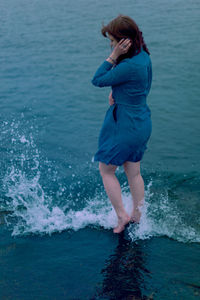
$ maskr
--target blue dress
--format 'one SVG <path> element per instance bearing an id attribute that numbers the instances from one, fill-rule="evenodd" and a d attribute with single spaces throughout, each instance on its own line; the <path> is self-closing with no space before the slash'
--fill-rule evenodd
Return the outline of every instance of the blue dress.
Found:
<path id="1" fill-rule="evenodd" d="M 140 53 L 130 58 L 123 59 L 120 63 L 115 66 L 107 61 L 104 61 L 100 67 L 97 70 L 92 80 L 93 84 L 98 87 L 111 86 L 112 88 L 112 93 L 115 103 L 107 110 L 103 124 L 99 135 L 98 150 L 94 157 L 94 160 L 109 164 L 120 166 L 127 161 L 136 162 L 141 160 L 147 147 L 147 143 L 150 137 L 152 129 L 151 116 L 150 110 L 146 102 L 146 98 L 150 90 L 152 79 L 152 66 L 150 57 L 143 49 Z"/>

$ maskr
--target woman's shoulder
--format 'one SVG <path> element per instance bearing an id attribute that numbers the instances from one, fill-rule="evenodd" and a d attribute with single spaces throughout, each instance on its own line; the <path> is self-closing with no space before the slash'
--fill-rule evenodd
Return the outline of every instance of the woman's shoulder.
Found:
<path id="1" fill-rule="evenodd" d="M 141 65 L 145 66 L 150 64 L 151 62 L 150 56 L 149 55 L 146 51 L 142 50 L 140 53 L 130 58 L 128 58 L 126 59 L 129 64 L 133 64 L 143 66 Z"/>

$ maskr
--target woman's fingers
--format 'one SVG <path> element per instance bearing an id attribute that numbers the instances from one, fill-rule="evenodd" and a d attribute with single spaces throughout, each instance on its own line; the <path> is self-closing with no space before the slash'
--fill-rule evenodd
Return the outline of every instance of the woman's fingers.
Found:
<path id="1" fill-rule="evenodd" d="M 128 39 L 122 39 L 118 42 L 113 51 L 113 54 L 116 60 L 120 55 L 127 53 L 132 43 L 130 39 L 126 38 Z"/>
<path id="2" fill-rule="evenodd" d="M 131 44 L 131 40 L 127 38 L 128 39 L 122 39 L 119 41 L 119 45 L 122 46 L 132 45 Z"/>
<path id="3" fill-rule="evenodd" d="M 125 53 L 127 52 L 131 45 L 131 43 L 130 39 L 126 38 L 128 39 L 123 39 L 119 41 L 118 45 L 121 51 Z"/>
<path id="4" fill-rule="evenodd" d="M 128 39 L 127 39 L 120 45 L 124 48 L 126 48 L 130 47 L 131 43 L 132 42 Z"/>
<path id="5" fill-rule="evenodd" d="M 109 95 L 109 104 L 112 105 L 114 104 L 114 100 L 112 96 L 112 90 Z"/>
<path id="6" fill-rule="evenodd" d="M 109 99 L 109 105 L 113 105 L 114 103 L 114 99 Z"/>
<path id="7" fill-rule="evenodd" d="M 118 43 L 120 46 L 125 40 L 125 39 L 121 39 Z"/>

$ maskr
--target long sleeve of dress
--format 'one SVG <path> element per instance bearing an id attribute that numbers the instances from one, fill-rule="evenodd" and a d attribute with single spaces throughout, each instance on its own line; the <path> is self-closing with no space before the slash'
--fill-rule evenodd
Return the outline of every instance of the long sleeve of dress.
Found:
<path id="1" fill-rule="evenodd" d="M 129 64 L 125 61 L 123 61 L 116 66 L 117 67 L 112 68 L 113 66 L 112 64 L 107 61 L 104 61 L 100 67 L 97 70 L 92 80 L 92 84 L 99 87 L 110 86 L 112 86 L 120 84 L 125 82 L 129 80 L 130 76 L 130 68 Z"/>

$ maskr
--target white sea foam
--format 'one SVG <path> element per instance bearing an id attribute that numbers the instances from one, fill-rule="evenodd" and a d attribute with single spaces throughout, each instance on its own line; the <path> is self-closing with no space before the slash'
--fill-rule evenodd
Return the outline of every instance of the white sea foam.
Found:
<path id="1" fill-rule="evenodd" d="M 146 195 L 146 200 L 142 210 L 142 215 L 140 224 L 135 226 L 135 225 L 129 227 L 129 236 L 133 242 L 139 239 L 145 239 L 157 236 L 166 236 L 173 239 L 177 240 L 181 242 L 200 242 L 200 232 L 196 229 L 184 221 L 180 210 L 175 204 L 170 201 L 167 194 L 163 195 L 161 194 L 157 201 L 152 204 L 151 198 L 155 195 L 149 191 L 152 184 L 151 181 L 147 188 Z"/>
<path id="2" fill-rule="evenodd" d="M 65 205 L 56 205 L 57 201 L 63 194 L 70 187 L 64 186 L 59 186 L 58 190 L 55 194 L 55 200 L 53 196 L 48 194 L 48 189 L 44 189 L 41 184 L 40 154 L 34 142 L 32 134 L 23 133 L 18 132 L 18 124 L 14 123 L 11 127 L 10 137 L 13 148 L 10 153 L 12 158 L 11 164 L 8 167 L 3 182 L 3 187 L 6 198 L 6 207 L 11 213 L 6 216 L 7 225 L 12 231 L 12 235 L 37 234 L 51 234 L 54 232 L 60 232 L 64 230 L 78 230 L 87 226 L 93 226 L 99 229 L 111 229 L 117 225 L 117 217 L 114 210 L 106 196 L 101 191 L 101 186 L 94 186 L 94 195 L 89 197 L 83 201 L 81 191 L 77 192 L 74 199 L 71 193 L 69 193 L 69 199 L 64 199 Z M 161 193 L 156 187 L 156 192 L 152 192 L 153 182 L 152 178 L 146 187 L 145 196 L 145 203 L 142 209 L 142 215 L 140 225 L 130 225 L 128 228 L 128 236 L 132 241 L 136 241 L 140 239 L 147 239 L 157 236 L 166 236 L 182 242 L 200 242 L 200 231 L 190 223 L 185 221 L 184 214 L 169 197 L 167 193 Z M 125 184 L 122 189 L 122 198 L 126 211 L 130 214 L 133 208 L 132 199 Z M 76 183 L 78 187 L 82 183 L 73 173 L 72 175 L 73 185 L 73 189 L 76 189 Z M 20 149 L 20 154 L 15 156 L 15 150 Z M 79 206 L 81 200 L 83 205 Z M 51 182 L 47 184 L 50 186 Z"/>
<path id="3" fill-rule="evenodd" d="M 9 207 L 12 208 L 12 216 L 15 220 L 14 224 L 7 219 L 7 223 L 12 229 L 12 235 L 37 234 L 50 234 L 54 232 L 59 232 L 71 229 L 76 231 L 87 226 L 94 226 L 97 228 L 112 229 L 117 223 L 117 217 L 114 210 L 111 205 L 109 200 L 97 194 L 93 198 L 86 200 L 85 207 L 79 210 L 73 208 L 67 209 L 53 205 L 52 197 L 46 196 L 39 182 L 40 176 L 39 171 L 35 177 L 31 179 L 27 179 L 25 175 L 19 172 L 17 173 L 12 169 L 9 175 L 4 182 L 8 184 L 7 196 L 10 200 Z M 136 241 L 140 239 L 148 239 L 157 236 L 166 236 L 182 242 L 200 242 L 200 233 L 190 226 L 185 225 L 178 211 L 171 204 L 166 196 L 161 199 L 157 204 L 152 204 L 151 200 L 154 195 L 150 190 L 152 182 L 150 182 L 145 193 L 146 200 L 142 210 L 142 217 L 139 225 L 130 225 L 128 228 L 128 235 L 132 241 Z M 122 197 L 125 208 L 129 214 L 132 210 L 132 199 L 129 193 L 123 192 Z"/>

